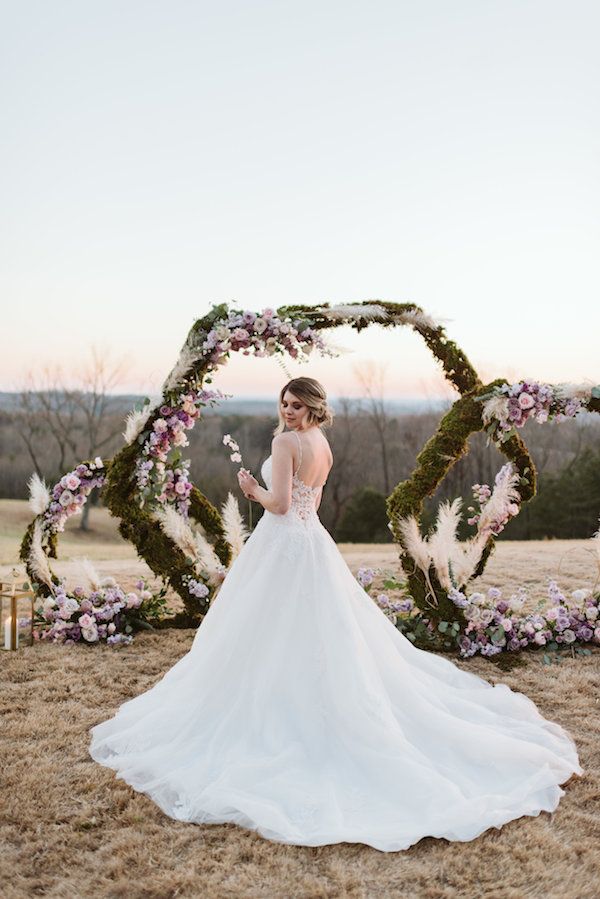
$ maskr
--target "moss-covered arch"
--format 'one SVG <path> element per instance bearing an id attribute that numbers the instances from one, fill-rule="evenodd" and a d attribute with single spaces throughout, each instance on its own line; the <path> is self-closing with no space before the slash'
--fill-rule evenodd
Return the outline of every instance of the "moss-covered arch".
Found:
<path id="1" fill-rule="evenodd" d="M 375 323 L 384 327 L 409 326 L 419 333 L 451 383 L 461 396 L 442 420 L 438 429 L 419 455 L 416 469 L 411 478 L 397 486 L 387 500 L 393 534 L 401 548 L 401 560 L 409 575 L 410 586 L 417 604 L 423 605 L 427 589 L 424 573 L 411 569 L 412 560 L 402 544 L 397 522 L 405 515 L 420 516 L 424 499 L 433 493 L 449 469 L 465 451 L 469 435 L 483 428 L 481 405 L 475 398 L 486 390 L 464 352 L 447 337 L 444 328 L 433 321 L 416 304 L 370 300 L 339 306 L 286 305 L 279 308 L 276 315 L 292 324 L 298 334 L 307 330 L 315 332 L 347 324 L 359 331 Z M 161 405 L 176 402 L 176 397 L 187 390 L 197 390 L 210 383 L 218 365 L 211 350 L 205 350 L 208 335 L 224 321 L 231 311 L 225 303 L 214 307 L 191 327 L 178 361 L 165 383 L 160 401 L 150 410 L 137 437 L 107 462 L 103 499 L 111 514 L 118 519 L 120 534 L 132 543 L 154 573 L 168 581 L 183 599 L 187 613 L 180 618 L 182 623 L 196 624 L 209 607 L 210 595 L 203 602 L 191 597 L 184 581 L 192 563 L 176 543 L 164 533 L 149 504 L 141 504 L 135 473 L 144 442 L 161 413 Z M 213 539 L 215 552 L 225 566 L 230 560 L 230 549 L 226 541 L 220 512 L 198 488 L 194 487 L 190 496 L 189 516 Z M 535 490 L 533 463 L 521 439 L 516 435 L 501 448 L 524 476 L 529 468 L 529 483 L 522 498 L 527 499 Z M 439 614 L 458 613 L 439 589 Z M 479 567 L 481 571 L 494 541 L 491 537 Z"/>

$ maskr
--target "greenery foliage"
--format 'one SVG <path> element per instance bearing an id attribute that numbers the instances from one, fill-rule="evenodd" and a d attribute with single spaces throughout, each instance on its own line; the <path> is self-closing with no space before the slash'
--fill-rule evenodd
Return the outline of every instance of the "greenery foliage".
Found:
<path id="1" fill-rule="evenodd" d="M 367 486 L 356 492 L 346 506 L 336 533 L 337 539 L 343 542 L 368 543 L 378 543 L 389 542 L 393 539 L 388 526 L 388 519 L 385 495 L 371 487 Z"/>

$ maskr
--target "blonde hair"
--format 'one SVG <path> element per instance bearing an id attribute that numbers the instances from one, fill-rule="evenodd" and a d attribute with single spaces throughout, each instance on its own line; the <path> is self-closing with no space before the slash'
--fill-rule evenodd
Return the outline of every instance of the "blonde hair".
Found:
<path id="1" fill-rule="evenodd" d="M 285 393 L 289 391 L 308 407 L 307 425 L 330 426 L 333 422 L 334 412 L 328 405 L 326 392 L 322 385 L 315 379 L 308 377 L 298 377 L 289 381 L 280 391 L 278 405 L 278 424 L 272 433 L 276 435 L 282 433 L 285 429 L 286 424 L 282 412 L 282 404 Z"/>

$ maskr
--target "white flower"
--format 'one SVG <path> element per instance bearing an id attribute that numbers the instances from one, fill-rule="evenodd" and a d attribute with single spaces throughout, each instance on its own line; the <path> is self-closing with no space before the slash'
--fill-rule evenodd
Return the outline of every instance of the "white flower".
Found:
<path id="1" fill-rule="evenodd" d="M 223 341 L 229 338 L 230 332 L 229 328 L 223 325 L 222 325 L 215 328 L 215 333 L 219 341 Z"/>
<path id="2" fill-rule="evenodd" d="M 82 628 L 81 633 L 84 639 L 88 642 L 98 642 L 98 632 L 97 628 L 94 623 L 93 625 L 87 628 Z"/>
<path id="3" fill-rule="evenodd" d="M 69 613 L 69 615 L 75 612 L 79 609 L 79 603 L 73 597 L 68 597 L 62 607 L 62 611 L 67 610 Z"/>
<path id="4" fill-rule="evenodd" d="M 467 619 L 471 621 L 479 621 L 481 618 L 481 611 L 479 607 L 471 604 L 465 607 L 464 612 Z"/>
<path id="5" fill-rule="evenodd" d="M 267 323 L 264 318 L 257 317 L 253 324 L 253 329 L 257 334 L 261 334 L 265 331 L 267 327 Z"/>
<path id="6" fill-rule="evenodd" d="M 587 620 L 591 621 L 595 621 L 598 617 L 598 608 L 594 606 L 588 606 L 585 610 L 585 616 Z"/>
<path id="7" fill-rule="evenodd" d="M 72 503 L 74 498 L 72 493 L 68 490 L 64 490 L 60 496 L 59 502 L 63 507 L 67 507 Z"/>
<path id="8" fill-rule="evenodd" d="M 173 445 L 179 447 L 188 446 L 188 439 L 184 431 L 178 431 L 175 435 L 173 439 Z"/>
<path id="9" fill-rule="evenodd" d="M 241 453 L 235 452 L 230 456 L 230 460 L 234 462 L 241 462 L 242 458 L 240 454 Z"/>
<path id="10" fill-rule="evenodd" d="M 584 589 L 577 589 L 571 592 L 571 595 L 574 601 L 578 603 L 583 601 L 591 595 L 591 591 L 588 589 L 582 588 Z"/>
<path id="11" fill-rule="evenodd" d="M 45 611 L 49 611 L 54 609 L 55 607 L 55 600 L 51 597 L 46 597 L 48 598 L 44 599 L 43 606 L 43 610 Z"/>
<path id="12" fill-rule="evenodd" d="M 97 456 L 94 461 L 96 468 L 102 468 L 104 467 L 102 458 L 99 456 Z"/>

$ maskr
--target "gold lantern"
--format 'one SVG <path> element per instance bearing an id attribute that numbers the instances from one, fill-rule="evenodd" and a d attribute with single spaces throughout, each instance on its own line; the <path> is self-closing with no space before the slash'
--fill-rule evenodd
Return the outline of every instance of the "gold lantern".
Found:
<path id="1" fill-rule="evenodd" d="M 0 648 L 7 650 L 15 650 L 25 645 L 31 645 L 33 641 L 34 597 L 33 591 L 23 584 L 20 590 L 15 582 L 10 583 L 0 581 Z"/>

